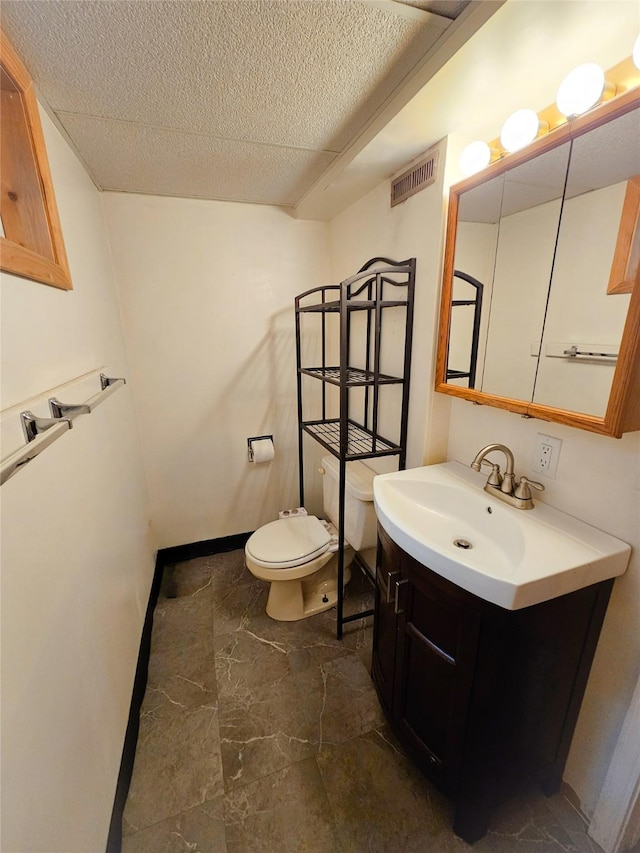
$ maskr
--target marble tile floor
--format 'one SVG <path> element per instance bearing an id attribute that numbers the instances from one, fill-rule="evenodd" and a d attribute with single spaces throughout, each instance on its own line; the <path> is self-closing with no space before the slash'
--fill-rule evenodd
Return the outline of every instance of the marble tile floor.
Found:
<path id="1" fill-rule="evenodd" d="M 166 570 L 154 617 L 148 682 L 142 709 L 134 769 L 123 821 L 123 853 L 353 853 L 460 853 L 473 850 L 477 853 L 602 853 L 586 834 L 582 820 L 561 795 L 548 799 L 537 793 L 509 804 L 496 817 L 490 833 L 471 848 L 451 831 L 452 806 L 412 766 L 386 726 L 369 674 L 372 618 L 350 622 L 342 642 L 335 640 L 335 610 L 295 623 L 276 623 L 265 614 L 267 585 L 255 580 L 244 567 L 242 550 L 180 563 Z M 346 612 L 357 613 L 372 606 L 372 588 L 356 571 L 345 604 Z"/>

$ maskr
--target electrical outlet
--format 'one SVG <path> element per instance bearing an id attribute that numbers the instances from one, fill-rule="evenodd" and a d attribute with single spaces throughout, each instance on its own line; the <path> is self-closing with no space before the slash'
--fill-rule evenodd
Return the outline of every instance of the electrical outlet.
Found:
<path id="1" fill-rule="evenodd" d="M 538 463 L 541 472 L 548 472 L 551 466 L 553 455 L 553 447 L 549 444 L 542 441 L 539 448 L 539 454 Z"/>
<path id="2" fill-rule="evenodd" d="M 553 480 L 556 475 L 562 440 L 556 438 L 551 436 L 538 433 L 536 439 L 534 450 L 532 458 L 531 469 L 536 473 L 541 474 Z"/>

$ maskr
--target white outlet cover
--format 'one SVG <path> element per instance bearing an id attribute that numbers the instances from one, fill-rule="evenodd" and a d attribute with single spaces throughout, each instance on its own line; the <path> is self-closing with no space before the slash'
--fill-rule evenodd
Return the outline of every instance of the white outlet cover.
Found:
<path id="1" fill-rule="evenodd" d="M 531 462 L 531 468 L 534 472 L 550 479 L 555 479 L 557 471 L 559 457 L 562 444 L 562 440 L 548 435 L 538 433 L 536 439 Z M 549 446 L 551 450 L 548 468 L 541 467 L 541 460 L 544 445 Z"/>

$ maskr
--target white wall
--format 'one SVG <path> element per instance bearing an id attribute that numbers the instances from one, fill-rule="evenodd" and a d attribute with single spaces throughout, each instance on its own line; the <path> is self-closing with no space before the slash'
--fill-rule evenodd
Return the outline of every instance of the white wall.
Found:
<path id="1" fill-rule="evenodd" d="M 115 391 L 92 415 L 75 420 L 74 428 L 2 486 L 2 850 L 68 853 L 104 850 L 106 842 L 127 720 L 141 632 L 153 570 L 153 553 L 148 534 L 148 502 L 130 386 Z M 47 417 L 47 397 L 57 392 L 64 402 L 81 402 L 100 390 L 97 374 L 102 367 L 111 375 L 129 377 L 100 198 L 78 161 L 44 113 L 42 119 L 74 288 L 68 293 L 10 275 L 2 275 L 2 410 L 3 458 L 22 443 L 17 420 L 20 409 L 27 408 Z M 85 378 L 62 390 L 57 387 L 87 373 Z"/>
<path id="2" fill-rule="evenodd" d="M 298 221 L 274 207 L 105 193 L 104 202 L 113 249 L 150 491 L 154 529 L 160 548 L 247 532 L 277 517 L 278 510 L 298 505 L 296 371 L 293 299 L 296 294 L 330 280 L 326 224 Z M 247 462 L 247 437 L 274 434 L 276 460 L 256 467 Z"/>
<path id="3" fill-rule="evenodd" d="M 409 433 L 410 441 L 408 468 L 448 458 L 470 463 L 479 449 L 491 442 L 506 443 L 515 453 L 518 473 L 542 479 L 529 468 L 537 431 L 563 439 L 556 480 L 544 480 L 547 488 L 542 500 L 630 543 L 634 550 L 628 572 L 616 582 L 567 765 L 565 779 L 577 793 L 587 814 L 593 812 L 640 668 L 640 639 L 637 628 L 640 623 L 640 433 L 636 432 L 619 440 L 532 420 L 499 410 L 451 399 L 434 392 L 434 349 L 440 281 L 442 185 L 432 186 L 394 209 L 389 209 L 389 186 L 386 182 L 331 222 L 333 277 L 342 277 L 369 256 L 388 253 L 393 257 L 418 256 L 417 291 Z M 450 425 L 444 414 L 451 401 Z"/>

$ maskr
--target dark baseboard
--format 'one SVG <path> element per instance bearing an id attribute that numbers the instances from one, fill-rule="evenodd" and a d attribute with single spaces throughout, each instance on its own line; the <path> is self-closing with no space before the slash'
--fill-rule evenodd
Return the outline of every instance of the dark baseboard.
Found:
<path id="1" fill-rule="evenodd" d="M 215 539 L 162 549 L 157 552 L 155 569 L 148 602 L 140 644 L 129 714 L 106 849 L 106 853 L 120 853 L 122 845 L 122 822 L 124 809 L 130 786 L 139 731 L 139 715 L 147 684 L 153 617 L 159 594 L 165 567 L 174 563 L 242 548 L 251 534 L 244 533 Z"/>
<path id="2" fill-rule="evenodd" d="M 163 566 L 202 557 L 235 550 L 244 547 L 252 532 L 247 532 L 208 540 L 161 549 L 158 553 L 158 558 L 162 560 Z"/>
<path id="3" fill-rule="evenodd" d="M 139 729 L 139 716 L 147 682 L 153 616 L 162 580 L 164 566 L 158 554 L 141 638 L 127 726 L 107 843 L 106 853 L 120 853 L 122 845 L 122 818 L 131 780 Z"/>

